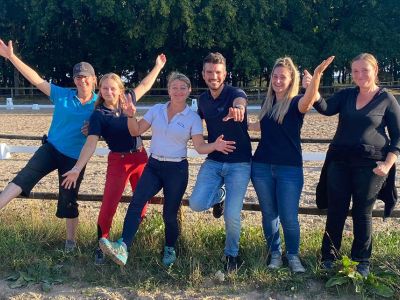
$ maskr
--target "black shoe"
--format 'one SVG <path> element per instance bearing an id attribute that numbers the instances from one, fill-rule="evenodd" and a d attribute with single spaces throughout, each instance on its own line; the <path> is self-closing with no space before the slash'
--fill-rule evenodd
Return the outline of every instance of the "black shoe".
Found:
<path id="1" fill-rule="evenodd" d="M 368 276 L 370 272 L 369 267 L 369 263 L 367 262 L 360 262 L 356 267 L 357 272 L 363 276 L 364 277 L 368 277 Z"/>
<path id="2" fill-rule="evenodd" d="M 239 256 L 233 257 L 235 256 L 226 256 L 225 259 L 225 271 L 228 273 L 230 273 L 238 271 L 243 264 L 244 262 Z"/>
<path id="3" fill-rule="evenodd" d="M 329 271 L 333 269 L 334 267 L 334 262 L 335 261 L 327 259 L 329 260 L 325 260 L 321 261 L 321 269 L 324 270 Z"/>
<path id="4" fill-rule="evenodd" d="M 213 215 L 215 218 L 219 218 L 223 215 L 224 211 L 224 201 L 226 193 L 225 189 L 222 186 L 219 191 L 220 201 L 220 202 L 214 205 L 213 208 Z"/>
<path id="5" fill-rule="evenodd" d="M 105 263 L 105 256 L 102 250 L 98 247 L 97 249 L 96 247 L 95 254 L 95 265 L 104 265 Z"/>

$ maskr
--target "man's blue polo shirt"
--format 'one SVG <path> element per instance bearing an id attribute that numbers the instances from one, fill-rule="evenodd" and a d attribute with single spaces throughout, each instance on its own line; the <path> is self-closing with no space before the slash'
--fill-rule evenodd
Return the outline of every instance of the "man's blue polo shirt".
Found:
<path id="1" fill-rule="evenodd" d="M 209 90 L 201 94 L 199 98 L 198 108 L 198 112 L 201 118 L 205 120 L 208 133 L 208 142 L 212 144 L 222 133 L 224 136 L 224 140 L 236 142 L 234 151 L 228 154 L 224 154 L 218 151 L 214 151 L 209 154 L 207 158 L 220 162 L 227 162 L 231 163 L 242 162 L 250 162 L 252 156 L 250 139 L 247 128 L 247 111 L 244 120 L 241 122 L 237 122 L 230 120 L 225 122 L 223 119 L 229 112 L 229 108 L 233 106 L 233 101 L 239 97 L 247 99 L 247 96 L 243 90 L 225 84 L 219 96 L 215 100 L 212 96 Z"/>
<path id="2" fill-rule="evenodd" d="M 94 92 L 92 97 L 89 102 L 88 102 L 83 105 L 77 97 L 77 91 L 72 89 L 59 87 L 55 85 L 51 84 L 50 100 L 51 100 L 55 107 L 51 124 L 48 134 L 48 140 L 58 151 L 67 156 L 73 158 L 78 159 L 81 150 L 86 140 L 86 136 L 81 133 L 81 128 L 86 120 L 88 121 L 94 109 L 94 104 L 98 96 Z"/>

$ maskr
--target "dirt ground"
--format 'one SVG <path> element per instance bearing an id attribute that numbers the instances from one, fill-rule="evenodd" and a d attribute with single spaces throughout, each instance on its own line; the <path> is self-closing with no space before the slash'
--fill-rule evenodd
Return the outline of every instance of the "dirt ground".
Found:
<path id="1" fill-rule="evenodd" d="M 0 280 L 0 299 L 288 299 L 284 296 L 266 292 L 254 292 L 244 291 L 242 295 L 221 293 L 217 291 L 208 290 L 200 294 L 178 291 L 158 291 L 153 294 L 141 293 L 134 294 L 123 290 L 115 290 L 105 287 L 83 287 L 79 285 L 56 285 L 50 293 L 42 293 L 39 287 L 33 287 L 15 290 L 8 287 L 7 282 Z M 0 134 L 7 134 L 40 136 L 47 133 L 51 120 L 51 110 L 28 111 L 18 110 L 9 111 L 1 108 L 0 113 L 1 126 Z M 316 113 L 311 112 L 305 118 L 302 134 L 302 138 L 310 138 L 321 139 L 332 138 L 336 128 L 337 121 L 336 117 L 324 117 Z M 106 156 L 94 156 L 88 165 L 80 191 L 86 194 L 102 194 L 105 179 L 106 161 Z M 315 187 L 317 183 L 322 162 L 305 162 L 304 169 L 305 181 L 300 206 L 315 207 Z M 30 156 L 29 154 L 20 154 L 14 153 L 11 158 L 0 162 L 0 191 L 4 188 L 8 183 L 26 163 Z M 41 192 L 57 192 L 57 176 L 55 172 L 46 177 L 35 187 L 34 191 Z M 204 158 L 190 158 L 190 181 L 185 195 L 187 199 L 191 192 L 200 166 Z M 314 226 L 323 226 L 325 217 L 315 216 L 308 216 L 300 215 L 300 223 L 303 228 Z M 392 219 L 384 222 L 377 217 L 374 221 L 375 230 L 383 231 L 389 228 L 400 228 L 400 220 Z M 309 144 L 303 143 L 303 152 L 325 152 L 328 144 Z M 9 145 L 25 145 L 38 146 L 40 141 L 13 140 L 0 138 L 0 142 Z M 260 222 L 260 214 L 253 212 L 244 212 L 242 216 L 245 220 L 244 225 L 248 222 Z M 97 218 L 99 203 L 85 203 L 80 207 L 91 211 Z M 247 202 L 258 202 L 253 188 L 250 183 L 246 197 Z M 309 289 L 325 290 L 317 283 L 312 282 Z M 322 291 L 318 298 L 323 299 L 332 299 Z M 351 221 L 346 223 L 346 230 L 351 231 Z M 296 299 L 307 299 L 302 295 L 297 295 Z M 106 147 L 104 143 L 100 142 L 98 147 Z M 131 192 L 128 187 L 125 192 L 128 196 Z M 250 115 L 250 120 L 255 120 L 255 115 Z M 17 200 L 20 206 L 24 200 Z M 258 146 L 253 142 L 253 150 Z M 378 203 L 376 207 L 382 207 L 382 203 Z M 148 140 L 144 144 L 148 146 Z M 250 135 L 256 136 L 254 132 Z"/>

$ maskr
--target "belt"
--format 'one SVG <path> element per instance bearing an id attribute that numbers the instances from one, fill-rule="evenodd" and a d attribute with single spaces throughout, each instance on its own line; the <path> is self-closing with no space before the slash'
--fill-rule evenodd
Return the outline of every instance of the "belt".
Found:
<path id="1" fill-rule="evenodd" d="M 172 157 L 168 157 L 156 155 L 152 153 L 151 156 L 153 158 L 159 161 L 174 162 L 180 162 L 186 159 L 186 157 L 175 157 L 177 158 Z"/>
<path id="2" fill-rule="evenodd" d="M 139 152 L 143 150 L 143 146 L 141 146 L 135 149 L 130 149 L 129 151 L 119 152 L 112 152 L 112 153 L 124 155 L 125 154 L 127 154 Z"/>

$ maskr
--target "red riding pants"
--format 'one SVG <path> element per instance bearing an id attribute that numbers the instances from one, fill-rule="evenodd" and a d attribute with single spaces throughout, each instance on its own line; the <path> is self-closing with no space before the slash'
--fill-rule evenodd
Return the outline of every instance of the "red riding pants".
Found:
<path id="1" fill-rule="evenodd" d="M 133 192 L 142 173 L 147 162 L 148 158 L 145 150 L 143 147 L 140 151 L 132 153 L 128 153 L 110 152 L 108 156 L 108 162 L 105 186 L 103 197 L 98 219 L 98 239 L 103 237 L 108 238 L 112 222 L 114 216 L 123 193 L 126 186 L 129 180 Z M 147 208 L 147 203 L 142 211 L 141 215 L 142 219 L 145 215 Z"/>

